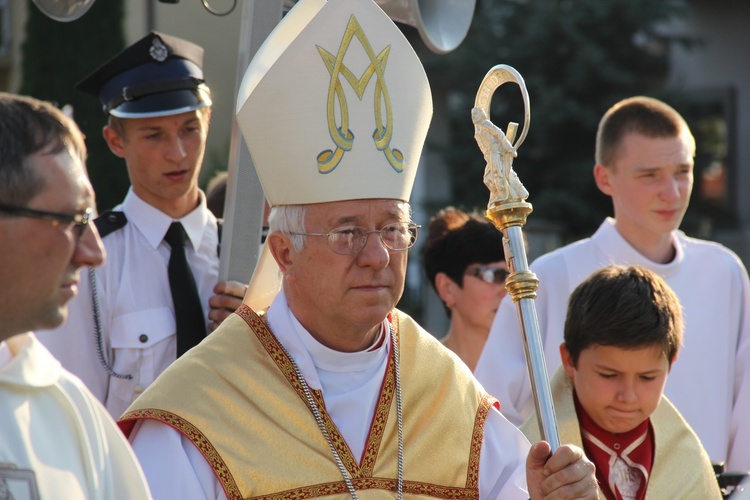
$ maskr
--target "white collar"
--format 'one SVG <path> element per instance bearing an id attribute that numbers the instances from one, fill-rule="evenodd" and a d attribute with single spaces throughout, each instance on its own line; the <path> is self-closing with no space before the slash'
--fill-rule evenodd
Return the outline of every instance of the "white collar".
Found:
<path id="1" fill-rule="evenodd" d="M 48 387 L 58 382 L 62 371 L 61 365 L 37 339 L 32 333 L 26 333 L 13 336 L 0 344 L 0 354 L 6 362 L 0 361 L 0 383 L 25 387 Z"/>
<path id="2" fill-rule="evenodd" d="M 161 244 L 168 229 L 174 219 L 141 199 L 133 191 L 131 186 L 121 206 L 127 217 L 129 223 L 133 224 L 144 236 L 152 247 L 156 248 Z M 199 190 L 199 204 L 194 210 L 178 220 L 183 226 L 194 249 L 198 249 L 209 220 L 213 216 L 207 208 L 205 194 Z"/>
<path id="3" fill-rule="evenodd" d="M 388 354 L 390 343 L 390 328 L 388 328 L 387 319 L 382 323 L 387 336 L 376 349 L 350 353 L 342 352 L 331 349 L 318 342 L 298 321 L 290 309 L 282 289 L 277 295 L 267 312 L 267 319 L 270 329 L 279 341 L 289 352 L 299 367 L 302 374 L 311 388 L 318 390 L 322 388 L 317 369 L 333 372 L 345 372 L 366 371 L 378 365 Z M 382 338 L 378 334 L 376 342 Z"/>
<path id="4" fill-rule="evenodd" d="M 675 249 L 675 256 L 670 263 L 663 264 L 652 261 L 636 250 L 619 232 L 615 226 L 615 219 L 608 217 L 601 225 L 591 239 L 606 255 L 618 255 L 618 263 L 626 265 L 641 265 L 665 277 L 679 270 L 681 264 L 685 257 L 684 250 L 680 236 L 682 233 L 678 230 L 672 231 L 671 236 L 673 248 Z"/>

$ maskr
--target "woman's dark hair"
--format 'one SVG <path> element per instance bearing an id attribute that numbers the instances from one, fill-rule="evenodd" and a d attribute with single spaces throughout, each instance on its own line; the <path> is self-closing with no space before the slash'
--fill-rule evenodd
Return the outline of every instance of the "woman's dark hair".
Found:
<path id="1" fill-rule="evenodd" d="M 442 271 L 459 286 L 463 286 L 463 278 L 466 268 L 472 264 L 484 264 L 493 262 L 504 261 L 504 252 L 502 242 L 502 233 L 491 223 L 475 212 L 469 213 L 450 206 L 439 211 L 428 223 L 428 234 L 421 250 L 422 263 L 427 277 L 434 288 L 436 275 Z"/>

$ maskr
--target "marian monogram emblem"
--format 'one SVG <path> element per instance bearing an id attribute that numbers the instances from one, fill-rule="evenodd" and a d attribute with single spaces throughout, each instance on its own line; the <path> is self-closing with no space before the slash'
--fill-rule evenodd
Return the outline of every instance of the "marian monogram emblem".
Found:
<path id="1" fill-rule="evenodd" d="M 319 173 L 328 173 L 335 169 L 347 151 L 351 150 L 355 138 L 353 133 L 349 128 L 349 111 L 342 85 L 341 76 L 351 86 L 360 101 L 371 79 L 375 75 L 374 114 L 375 127 L 372 138 L 378 150 L 383 152 L 392 168 L 398 172 L 403 171 L 403 155 L 401 151 L 390 147 L 393 130 L 391 103 L 384 75 L 390 49 L 389 45 L 376 56 L 365 34 L 356 18 L 351 16 L 341 44 L 337 53 L 333 54 L 318 45 L 318 50 L 331 76 L 327 101 L 327 118 L 329 133 L 335 145 L 335 150 L 326 150 L 317 155 Z M 358 79 L 344 64 L 344 58 L 354 37 L 358 39 L 371 63 Z M 338 108 L 341 124 L 336 123 L 336 104 Z"/>

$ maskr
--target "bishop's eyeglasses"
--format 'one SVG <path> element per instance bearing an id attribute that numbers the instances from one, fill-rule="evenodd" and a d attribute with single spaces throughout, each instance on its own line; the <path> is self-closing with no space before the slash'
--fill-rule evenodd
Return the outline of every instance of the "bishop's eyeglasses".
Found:
<path id="1" fill-rule="evenodd" d="M 90 207 L 81 213 L 75 214 L 47 211 L 28 208 L 11 205 L 0 204 L 0 212 L 5 213 L 10 215 L 40 219 L 49 220 L 53 222 L 53 227 L 63 227 L 63 229 L 73 229 L 72 234 L 79 239 L 82 236 L 91 220 L 93 209 Z"/>
<path id="2" fill-rule="evenodd" d="M 344 226 L 335 228 L 327 233 L 304 233 L 292 232 L 287 234 L 293 235 L 326 237 L 328 245 L 334 253 L 341 255 L 356 255 L 365 247 L 370 234 L 377 233 L 385 247 L 393 251 L 405 251 L 412 247 L 417 239 L 418 229 L 422 226 L 407 222 L 397 222 L 388 224 L 377 230 L 370 230 L 357 226 Z"/>

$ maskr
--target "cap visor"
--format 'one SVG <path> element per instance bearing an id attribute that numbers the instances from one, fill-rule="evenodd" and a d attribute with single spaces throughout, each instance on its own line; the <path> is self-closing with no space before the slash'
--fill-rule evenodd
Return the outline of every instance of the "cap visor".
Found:
<path id="1" fill-rule="evenodd" d="M 211 99 L 204 93 L 186 89 L 150 95 L 138 99 L 133 101 L 127 101 L 110 111 L 111 115 L 121 118 L 143 118 L 174 115 L 199 109 L 211 105 Z"/>

